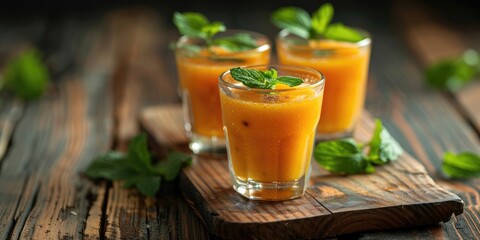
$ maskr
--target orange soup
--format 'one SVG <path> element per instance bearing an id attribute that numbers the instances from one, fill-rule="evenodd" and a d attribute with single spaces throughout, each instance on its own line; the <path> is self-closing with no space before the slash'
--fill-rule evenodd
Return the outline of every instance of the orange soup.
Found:
<path id="1" fill-rule="evenodd" d="M 281 37 L 277 42 L 277 50 L 280 63 L 301 66 L 310 67 L 322 72 L 326 78 L 325 92 L 321 118 L 318 127 L 318 133 L 323 134 L 334 134 L 351 131 L 359 117 L 362 111 L 364 104 L 370 52 L 370 39 L 366 39 L 359 43 L 349 43 L 329 40 L 311 41 L 305 46 L 299 47 L 286 42 Z"/>

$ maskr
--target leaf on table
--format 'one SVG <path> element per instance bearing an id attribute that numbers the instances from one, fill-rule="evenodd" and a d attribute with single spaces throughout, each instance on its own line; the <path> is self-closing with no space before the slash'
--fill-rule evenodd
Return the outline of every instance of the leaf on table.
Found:
<path id="1" fill-rule="evenodd" d="M 376 125 L 372 138 L 369 144 L 370 150 L 369 148 L 368 158 L 370 162 L 377 165 L 386 163 L 393 160 L 397 159 L 403 152 L 403 150 L 399 144 L 390 134 L 387 129 L 384 128 L 380 119 L 376 119 L 375 123 Z"/>
<path id="2" fill-rule="evenodd" d="M 442 167 L 443 172 L 450 177 L 455 178 L 463 178 L 480 177 L 480 155 L 474 153 L 468 152 L 461 153 L 457 154 L 450 152 L 446 152 L 444 155 L 444 159 Z"/>
<path id="3" fill-rule="evenodd" d="M 39 52 L 35 48 L 31 48 L 24 51 L 9 61 L 7 63 L 4 70 L 2 88 L 12 92 L 17 96 L 24 100 L 33 100 L 39 98 L 46 90 L 50 77 L 48 69 L 41 59 Z"/>
<path id="4" fill-rule="evenodd" d="M 341 139 L 334 141 L 322 142 L 317 145 L 314 150 L 314 155 L 316 160 L 321 166 L 329 171 L 336 173 L 344 174 L 348 174 L 359 173 L 364 172 L 367 165 L 362 153 L 361 150 L 353 139 Z"/>

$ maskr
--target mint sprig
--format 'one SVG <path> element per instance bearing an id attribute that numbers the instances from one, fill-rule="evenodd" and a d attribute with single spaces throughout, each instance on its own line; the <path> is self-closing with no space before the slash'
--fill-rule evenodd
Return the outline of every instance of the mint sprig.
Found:
<path id="1" fill-rule="evenodd" d="M 152 159 L 148 150 L 146 138 L 145 134 L 141 134 L 129 142 L 128 153 L 126 154 L 116 151 L 111 151 L 96 157 L 84 172 L 89 177 L 95 179 L 105 179 L 111 181 L 123 181 L 125 189 L 135 187 L 141 193 L 147 196 L 154 196 L 160 188 L 162 180 L 170 181 L 174 179 L 183 167 L 191 164 L 191 156 L 178 152 L 173 152 L 168 155 L 166 160 L 160 161 L 153 165 Z"/>
<path id="2" fill-rule="evenodd" d="M 229 36 L 213 38 L 219 33 L 227 31 L 227 29 L 223 23 L 217 21 L 211 22 L 202 14 L 194 12 L 187 12 L 183 13 L 175 12 L 173 16 L 173 21 L 180 33 L 185 36 L 196 38 L 203 39 L 209 49 L 213 46 L 218 46 L 232 52 L 244 51 L 258 47 L 256 41 L 248 34 L 240 33 Z M 192 45 L 186 45 L 189 51 L 199 52 L 201 48 L 197 46 L 192 47 Z"/>
<path id="3" fill-rule="evenodd" d="M 46 66 L 43 62 L 40 56 L 39 51 L 33 48 L 31 48 L 23 51 L 18 55 L 8 61 L 3 72 L 3 77 L 0 75 L 0 85 L 2 90 L 6 90 L 14 93 L 15 95 L 23 100 L 34 100 L 40 97 L 46 90 L 50 76 L 49 72 Z"/>
<path id="4" fill-rule="evenodd" d="M 380 119 L 375 120 L 376 126 L 372 138 L 368 143 L 363 144 L 357 143 L 354 139 L 350 138 L 323 142 L 317 144 L 314 150 L 314 156 L 319 165 L 331 172 L 341 174 L 370 173 L 375 171 L 374 165 L 382 165 L 395 160 L 403 153 L 403 150 L 398 143 L 383 126 Z M 368 154 L 364 154 L 364 149 L 368 147 Z"/>
<path id="5" fill-rule="evenodd" d="M 444 159 L 442 167 L 443 172 L 448 176 L 454 178 L 465 178 L 480 177 L 480 155 L 470 152 L 465 152 L 457 154 L 450 152 L 446 152 L 444 155 Z"/>
<path id="6" fill-rule="evenodd" d="M 330 24 L 334 14 L 333 6 L 329 3 L 325 3 L 319 7 L 319 9 L 310 16 L 305 10 L 295 7 L 284 7 L 277 10 L 272 13 L 271 18 L 272 23 L 279 28 L 288 30 L 291 33 L 299 36 L 305 39 L 319 39 L 323 38 L 341 41 L 356 42 L 363 40 L 365 38 L 361 33 L 354 29 L 346 26 L 341 23 L 336 23 Z"/>
<path id="7" fill-rule="evenodd" d="M 480 54 L 476 51 L 472 49 L 467 49 L 461 56 L 454 58 L 441 60 L 428 67 L 425 72 L 425 78 L 428 84 L 432 87 L 445 90 L 455 91 L 460 89 L 472 81 L 480 75 Z"/>
<path id="8" fill-rule="evenodd" d="M 276 84 L 285 84 L 291 87 L 297 86 L 303 83 L 303 81 L 301 78 L 289 76 L 282 76 L 278 77 L 278 73 L 275 69 L 263 70 L 249 69 L 238 67 L 230 69 L 230 73 L 233 78 L 246 86 L 250 88 L 269 89 L 274 89 Z"/>

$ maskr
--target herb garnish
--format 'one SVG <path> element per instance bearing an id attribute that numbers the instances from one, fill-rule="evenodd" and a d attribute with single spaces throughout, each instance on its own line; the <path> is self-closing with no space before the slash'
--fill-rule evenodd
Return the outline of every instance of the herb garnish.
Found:
<path id="1" fill-rule="evenodd" d="M 336 23 L 330 24 L 334 11 L 333 7 L 330 3 L 322 4 L 319 9 L 310 16 L 305 10 L 295 7 L 285 7 L 275 10 L 271 16 L 272 23 L 279 28 L 286 29 L 291 33 L 299 36 L 305 39 L 319 39 L 323 38 L 341 41 L 356 42 L 363 40 L 364 38 L 361 33 L 354 29 L 346 26 L 341 23 Z"/>
<path id="2" fill-rule="evenodd" d="M 468 152 L 456 154 L 447 151 L 444 155 L 444 159 L 442 167 L 443 172 L 450 177 L 455 178 L 463 178 L 480 177 L 480 155 L 474 153 Z"/>
<path id="3" fill-rule="evenodd" d="M 383 126 L 380 119 L 375 119 L 376 126 L 371 140 L 365 144 L 360 144 L 351 138 L 322 142 L 317 145 L 314 150 L 314 155 L 317 162 L 325 169 L 334 173 L 344 174 L 367 173 L 371 173 L 375 171 L 374 165 L 381 165 L 397 159 L 404 151 L 398 143 Z M 369 147 L 368 155 L 365 155 L 363 150 L 367 147 Z"/>
<path id="4" fill-rule="evenodd" d="M 213 38 L 218 33 L 226 31 L 225 25 L 221 22 L 210 22 L 203 14 L 192 12 L 187 12 L 183 13 L 175 12 L 173 16 L 173 21 L 181 34 L 188 37 L 197 38 L 205 40 L 208 50 L 213 46 L 219 46 L 233 52 L 253 49 L 258 47 L 256 41 L 248 34 L 240 33 L 230 36 Z M 200 51 L 200 46 L 189 45 L 188 50 L 196 52 Z"/>
<path id="5" fill-rule="evenodd" d="M 442 89 L 446 89 L 451 91 L 455 91 L 461 88 L 472 81 L 475 77 L 480 75 L 480 55 L 476 51 L 472 49 L 467 49 L 460 57 L 449 59 L 444 59 L 437 62 L 428 67 L 425 72 L 425 77 L 429 85 L 436 88 Z"/>
<path id="6" fill-rule="evenodd" d="M 177 176 L 183 166 L 191 164 L 191 157 L 181 152 L 173 152 L 168 155 L 166 160 L 161 161 L 154 165 L 147 147 L 147 143 L 145 134 L 141 134 L 133 139 L 129 144 L 127 154 L 116 151 L 111 151 L 101 155 L 94 159 L 84 173 L 89 177 L 95 179 L 104 179 L 112 181 L 119 180 L 124 181 L 124 187 L 129 188 L 133 187 L 137 188 L 139 192 L 147 196 L 154 196 L 160 188 L 161 180 L 171 181 Z"/>
<path id="7" fill-rule="evenodd" d="M 264 71 L 253 69 L 249 69 L 237 67 L 237 68 L 230 69 L 231 76 L 236 80 L 239 81 L 249 88 L 274 89 L 276 84 L 284 84 L 293 87 L 302 84 L 303 80 L 300 78 L 289 76 L 282 76 L 278 77 L 278 73 L 275 69 L 265 70 Z"/>
<path id="8" fill-rule="evenodd" d="M 40 55 L 36 49 L 31 48 L 26 50 L 25 50 L 7 62 L 3 74 L 3 79 L 0 75 L 0 81 L 1 89 L 13 92 L 18 97 L 24 100 L 33 100 L 39 98 L 46 90 L 50 76 L 47 68 L 41 59 Z"/>

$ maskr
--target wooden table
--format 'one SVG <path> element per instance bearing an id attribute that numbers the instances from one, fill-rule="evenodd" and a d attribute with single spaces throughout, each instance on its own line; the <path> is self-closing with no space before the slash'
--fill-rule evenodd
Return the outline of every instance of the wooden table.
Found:
<path id="1" fill-rule="evenodd" d="M 277 31 L 269 22 L 268 13 L 281 5 L 277 3 L 246 1 L 223 7 L 213 1 L 202 3 L 188 3 L 181 1 L 171 5 L 154 1 L 143 6 L 96 7 L 78 4 L 76 8 L 62 7 L 40 7 L 38 11 L 30 10 L 19 15 L 20 7 L 0 10 L 0 70 L 7 59 L 28 45 L 37 45 L 43 52 L 53 74 L 53 80 L 47 93 L 39 100 L 23 104 L 6 94 L 2 95 L 0 110 L 2 122 L 2 134 L 8 134 L 8 124 L 12 125 L 12 135 L 4 157 L 0 161 L 0 239 L 213 239 L 200 220 L 189 207 L 176 188 L 176 183 L 165 184 L 159 198 L 143 198 L 136 191 L 123 189 L 119 183 L 93 182 L 80 174 L 95 156 L 110 149 L 124 150 L 129 139 L 139 132 L 138 114 L 144 107 L 177 102 L 175 65 L 172 51 L 167 46 L 179 36 L 170 21 L 172 12 L 190 10 L 204 12 L 212 19 L 223 20 L 229 27 L 248 29 L 265 33 L 272 38 Z M 399 1 L 392 3 L 336 3 L 336 19 L 348 24 L 368 29 L 374 38 L 366 107 L 374 116 L 380 118 L 406 151 L 420 161 L 439 185 L 461 197 L 465 204 L 464 213 L 438 225 L 405 229 L 355 234 L 346 237 L 368 239 L 480 239 L 480 178 L 460 181 L 444 179 L 440 170 L 444 151 L 469 151 L 480 153 L 480 80 L 455 93 L 431 90 L 423 82 L 424 67 L 441 58 L 458 55 L 469 47 L 480 49 L 480 6 L 472 1 L 463 1 L 457 4 L 432 1 L 414 2 Z M 310 1 L 302 1 L 296 4 L 313 11 L 318 3 Z"/>

